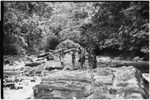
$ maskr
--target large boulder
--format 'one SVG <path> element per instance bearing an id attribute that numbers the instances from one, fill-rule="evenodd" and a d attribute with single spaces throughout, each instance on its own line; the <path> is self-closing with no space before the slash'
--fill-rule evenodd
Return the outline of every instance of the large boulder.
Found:
<path id="1" fill-rule="evenodd" d="M 78 50 L 79 47 L 84 48 L 82 47 L 77 43 L 76 43 L 71 40 L 68 39 L 61 42 L 61 43 L 57 45 L 55 49 L 66 49 L 77 48 Z"/>
<path id="2" fill-rule="evenodd" d="M 75 52 L 75 62 L 74 66 L 78 66 L 77 67 L 80 65 L 79 62 L 79 56 L 80 56 L 78 52 L 80 47 L 82 53 L 83 51 L 85 56 L 88 54 L 86 50 L 79 44 L 72 41 L 73 40 L 66 39 L 68 40 L 63 41 L 59 44 L 57 45 L 55 49 L 58 50 L 64 50 L 64 53 L 63 62 L 65 66 L 73 66 L 72 61 L 72 53 Z M 86 65 L 86 62 L 85 63 Z"/>
<path id="3" fill-rule="evenodd" d="M 135 68 L 131 66 L 127 67 L 115 68 L 106 67 L 108 68 L 99 68 L 91 70 L 81 71 L 58 71 L 49 75 L 42 79 L 41 83 L 37 85 L 33 88 L 34 90 L 34 98 L 37 99 L 71 99 L 75 98 L 80 99 L 134 99 L 148 99 L 149 97 L 148 91 L 146 91 L 146 87 L 141 74 L 140 71 Z"/>

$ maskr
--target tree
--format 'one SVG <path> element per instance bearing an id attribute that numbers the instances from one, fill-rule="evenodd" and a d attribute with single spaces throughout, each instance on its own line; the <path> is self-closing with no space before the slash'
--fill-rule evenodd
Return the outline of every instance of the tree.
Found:
<path id="1" fill-rule="evenodd" d="M 4 2 L 4 21 L 3 25 L 4 29 L 4 46 L 13 45 L 20 48 L 17 50 L 21 52 L 35 53 L 43 49 L 47 50 L 49 49 L 53 49 L 62 41 L 69 39 L 80 44 L 82 46 L 87 49 L 88 52 L 95 57 L 95 49 L 111 48 L 115 48 L 120 50 L 131 51 L 135 51 L 134 53 L 142 51 L 148 55 L 149 39 L 149 33 L 148 35 L 149 29 L 148 27 L 149 23 L 149 7 L 148 2 Z"/>
<path id="2" fill-rule="evenodd" d="M 92 45 L 96 45 L 93 47 L 99 47 L 99 49 L 108 48 L 117 48 L 121 50 L 131 51 L 137 51 L 137 52 L 141 50 L 146 51 L 148 50 L 148 40 L 149 42 L 148 35 L 149 37 L 148 30 L 149 32 L 148 27 L 148 2 L 96 2 L 93 4 L 95 8 L 94 17 L 93 15 L 92 20 L 90 23 L 82 25 L 81 29 L 84 36 L 88 38 L 84 40 L 86 40 L 91 41 L 88 39 L 92 39 L 91 40 Z M 145 50 L 142 49 L 145 48 Z M 87 43 L 86 41 L 85 44 Z M 144 17 L 143 15 L 144 13 Z"/>
<path id="3" fill-rule="evenodd" d="M 15 45 L 14 47 L 18 48 L 18 50 L 22 50 L 17 53 L 23 53 L 22 49 L 23 51 L 24 49 L 25 53 L 34 53 L 38 52 L 42 45 L 43 44 L 41 40 L 43 39 L 43 31 L 41 27 L 40 27 L 42 23 L 41 23 L 45 18 L 45 14 L 47 14 L 51 15 L 51 11 L 50 7 L 47 7 L 47 4 L 42 2 L 3 2 L 4 4 L 4 23 L 3 23 L 5 39 L 4 40 L 4 46 L 7 45 Z M 9 42 L 10 38 L 12 40 Z M 41 19 L 42 17 L 42 21 Z"/>
<path id="4" fill-rule="evenodd" d="M 139 51 L 143 51 L 141 52 L 148 51 L 144 53 L 148 53 L 149 41 L 148 36 L 149 38 L 149 31 L 148 26 L 149 20 L 149 16 L 148 11 L 149 13 L 148 7 L 149 9 L 148 2 L 131 2 L 129 6 L 129 7 L 122 11 L 126 19 L 125 21 L 126 21 L 125 25 L 120 29 L 122 33 L 120 34 L 126 33 L 124 32 L 128 32 L 128 34 L 129 38 L 129 42 L 127 42 L 128 40 L 127 40 L 125 41 L 125 38 L 122 40 L 124 40 L 122 44 L 122 46 L 126 47 L 124 46 L 128 44 L 129 44 L 129 45 L 128 49 L 130 50 Z"/>

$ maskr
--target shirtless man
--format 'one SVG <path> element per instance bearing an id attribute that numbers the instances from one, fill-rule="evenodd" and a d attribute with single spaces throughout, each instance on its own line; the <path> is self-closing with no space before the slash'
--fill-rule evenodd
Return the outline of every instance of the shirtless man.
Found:
<path id="1" fill-rule="evenodd" d="M 61 66 L 64 66 L 63 60 L 64 56 L 64 49 L 60 51 L 60 56 L 59 56 L 61 64 Z"/>
<path id="2" fill-rule="evenodd" d="M 85 60 L 85 51 L 82 51 L 80 47 L 79 46 L 79 50 L 78 54 L 79 52 L 79 58 L 80 68 L 81 70 L 84 66 Z"/>
<path id="3" fill-rule="evenodd" d="M 75 66 L 75 51 L 73 49 L 72 54 L 72 64 L 74 68 Z"/>

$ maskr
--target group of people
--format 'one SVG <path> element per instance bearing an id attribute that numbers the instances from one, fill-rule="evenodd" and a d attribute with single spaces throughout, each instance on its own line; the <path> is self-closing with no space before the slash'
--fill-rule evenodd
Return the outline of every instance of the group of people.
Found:
<path id="1" fill-rule="evenodd" d="M 78 53 L 79 57 L 78 61 L 80 65 L 79 65 L 81 69 L 82 67 L 83 69 L 84 65 L 86 59 L 85 50 L 80 47 L 79 48 L 78 50 L 74 49 L 71 49 L 69 52 L 71 51 L 72 52 L 71 57 L 72 55 L 72 64 L 75 68 L 75 64 L 76 60 L 75 62 L 76 58 L 76 53 Z M 66 53 L 65 54 L 65 50 L 61 50 L 60 53 L 60 61 L 62 66 L 64 66 L 63 59 Z"/>
<path id="2" fill-rule="evenodd" d="M 87 67 L 91 67 L 96 66 L 96 57 L 94 60 L 94 56 L 91 54 L 87 53 L 85 49 L 81 47 L 80 46 L 77 50 L 77 48 L 65 49 L 60 49 L 52 52 L 55 54 L 59 53 L 59 57 L 61 64 L 61 66 L 65 66 L 64 62 L 64 58 L 67 53 L 71 53 L 72 60 L 71 64 L 72 62 L 73 67 L 79 66 L 80 68 L 81 69 L 85 67 L 86 66 Z M 43 56 L 47 58 L 47 60 L 54 60 L 53 56 L 52 58 L 51 56 L 48 52 L 47 54 L 40 55 L 37 57 L 43 57 Z M 86 58 L 88 61 L 88 66 L 87 64 L 85 65 Z M 76 65 L 76 63 L 77 61 L 78 63 L 78 65 Z M 78 57 L 78 61 L 77 60 Z"/>

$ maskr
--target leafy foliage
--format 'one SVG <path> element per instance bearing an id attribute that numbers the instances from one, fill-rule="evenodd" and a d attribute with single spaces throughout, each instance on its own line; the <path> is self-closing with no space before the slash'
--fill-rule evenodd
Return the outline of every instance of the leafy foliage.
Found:
<path id="1" fill-rule="evenodd" d="M 100 50 L 102 48 L 109 48 L 107 47 L 113 48 L 117 48 L 121 50 L 138 51 L 146 52 L 148 53 L 149 39 L 148 38 L 149 36 L 148 31 L 149 33 L 148 26 L 148 2 L 105 2 L 99 3 L 99 2 L 94 4 L 95 8 L 97 9 L 93 17 L 92 16 L 92 21 L 90 24 L 86 24 L 81 27 L 82 31 L 86 34 L 86 36 L 90 37 L 91 40 L 95 46 L 99 46 Z"/>
<path id="2" fill-rule="evenodd" d="M 82 46 L 86 48 L 89 53 L 93 54 L 95 53 L 95 49 L 112 48 L 129 51 L 139 52 L 140 51 L 148 54 L 149 40 L 149 7 L 148 2 L 4 2 L 4 15 L 3 19 L 4 21 L 3 25 L 4 29 L 4 36 L 5 38 L 3 43 L 6 48 L 10 45 L 12 45 L 17 48 L 19 48 L 17 52 L 24 53 L 36 53 L 43 49 L 47 51 L 49 49 L 54 49 L 61 42 L 67 39 L 69 39 L 80 44 Z"/>

